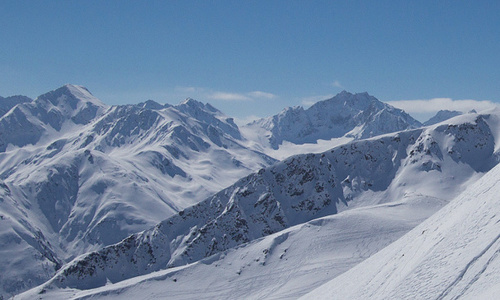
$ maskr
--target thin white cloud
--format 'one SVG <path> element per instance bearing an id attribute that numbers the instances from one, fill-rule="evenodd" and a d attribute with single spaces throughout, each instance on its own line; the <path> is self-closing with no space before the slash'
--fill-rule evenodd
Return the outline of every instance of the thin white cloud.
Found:
<path id="1" fill-rule="evenodd" d="M 199 93 L 204 91 L 204 89 L 199 87 L 189 86 L 177 86 L 173 89 L 177 92 L 188 93 Z"/>
<path id="2" fill-rule="evenodd" d="M 315 96 L 305 97 L 301 99 L 301 102 L 304 107 L 308 107 L 311 106 L 317 102 L 320 101 L 324 100 L 329 99 L 335 96 L 336 95 L 330 94 L 326 95 L 319 95 Z"/>
<path id="3" fill-rule="evenodd" d="M 254 91 L 247 93 L 241 93 L 223 92 L 219 91 L 217 92 L 213 92 L 207 95 L 207 98 L 216 100 L 229 101 L 246 101 L 266 99 L 273 99 L 278 97 L 274 94 L 270 93 L 261 91 Z"/>
<path id="4" fill-rule="evenodd" d="M 341 83 L 337 80 L 335 80 L 331 85 L 334 87 L 340 88 L 342 89 L 344 88 Z"/>
<path id="5" fill-rule="evenodd" d="M 252 100 L 251 98 L 243 94 L 236 93 L 220 92 L 215 92 L 208 95 L 209 100 L 210 99 L 228 101 L 247 101 Z"/>
<path id="6" fill-rule="evenodd" d="M 487 100 L 474 100 L 470 99 L 464 100 L 454 100 L 450 98 L 431 98 L 433 99 L 409 100 L 389 101 L 387 103 L 393 106 L 404 110 L 409 113 L 435 113 L 441 110 L 454 110 L 463 112 L 467 112 L 473 110 L 480 111 L 497 107 L 497 105 L 491 101 Z"/>
<path id="7" fill-rule="evenodd" d="M 277 96 L 271 93 L 260 91 L 254 91 L 249 93 L 248 92 L 248 96 L 252 97 L 253 98 L 257 98 L 272 99 L 277 97 Z"/>

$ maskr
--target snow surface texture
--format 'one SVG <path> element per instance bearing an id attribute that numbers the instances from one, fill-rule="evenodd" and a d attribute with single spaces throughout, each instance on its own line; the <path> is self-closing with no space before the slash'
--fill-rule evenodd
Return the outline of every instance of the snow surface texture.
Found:
<path id="1" fill-rule="evenodd" d="M 371 137 L 386 133 L 421 127 L 423 125 L 403 111 L 380 101 L 366 93 L 353 94 L 344 91 L 330 99 L 318 102 L 306 110 L 299 106 L 287 108 L 277 115 L 256 121 L 247 126 L 256 130 L 262 127 L 270 145 L 275 150 L 285 141 L 296 144 L 315 143 L 319 140 L 328 140 L 345 136 L 359 139 Z"/>
<path id="2" fill-rule="evenodd" d="M 91 95 L 89 91 L 79 86 L 67 85 L 29 102 L 23 102 L 10 109 L 0 120 L 0 239 L 2 243 L 0 262 L 0 294 L 9 295 L 41 283 L 50 278 L 61 265 L 79 255 L 118 242 L 129 235 L 148 228 L 181 210 L 200 201 L 252 172 L 276 162 L 271 157 L 240 145 L 243 141 L 238 128 L 233 121 L 211 106 L 189 99 L 176 106 L 163 105 L 150 101 L 134 105 L 108 107 Z"/>
<path id="3" fill-rule="evenodd" d="M 498 256 L 500 252 L 500 197 L 500 166 L 497 166 L 439 212 L 396 242 L 359 265 L 309 294 L 303 299 L 468 299 L 497 299 L 500 292 L 500 260 Z"/>
<path id="4" fill-rule="evenodd" d="M 191 267 L 190 263 L 219 265 L 228 263 L 242 265 L 225 257 L 225 253 L 235 253 L 241 250 L 229 250 L 244 244 L 257 245 L 260 237 L 269 242 L 292 227 L 340 212 L 339 220 L 352 215 L 355 208 L 361 215 L 380 212 L 373 224 L 357 226 L 347 221 L 338 223 L 351 228 L 343 239 L 338 240 L 337 248 L 348 248 L 357 243 L 354 234 L 361 231 L 363 236 L 373 235 L 373 239 L 384 239 L 368 249 L 366 255 L 354 254 L 353 259 L 327 276 L 321 276 L 317 281 L 309 277 L 294 295 L 303 294 L 316 285 L 344 271 L 397 238 L 434 211 L 446 200 L 450 200 L 497 163 L 495 144 L 496 132 L 492 132 L 489 124 L 498 127 L 498 116 L 471 114 L 450 120 L 449 124 L 439 124 L 431 127 L 396 133 L 343 145 L 324 153 L 295 156 L 240 180 L 232 186 L 162 222 L 153 228 L 131 236 L 119 243 L 79 257 L 62 268 L 49 282 L 27 294 L 51 291 L 46 294 L 50 299 L 58 288 L 88 289 L 97 288 L 126 279 L 171 267 L 171 272 Z M 395 217 L 386 224 L 384 215 L 395 206 L 405 203 L 404 198 L 410 203 L 424 200 L 428 203 L 415 210 L 415 217 Z M 280 260 L 281 269 L 292 268 L 284 260 Z M 192 273 L 190 278 L 193 283 L 198 280 L 196 273 Z M 298 258 L 302 262 L 318 263 L 317 261 Z M 238 270 L 232 275 L 236 278 L 245 270 Z M 311 224 L 330 224 L 329 220 Z M 133 285 L 143 279 L 127 281 Z M 115 288 L 122 287 L 126 283 L 119 283 Z M 267 261 L 264 256 L 256 261 Z M 241 251 L 232 258 L 241 257 Z M 378 210 L 373 205 L 384 207 Z M 277 289 L 265 284 L 268 289 Z M 371 210 L 360 210 L 372 206 Z M 300 241 L 306 244 L 311 241 Z M 171 278 L 166 275 L 160 278 Z"/>

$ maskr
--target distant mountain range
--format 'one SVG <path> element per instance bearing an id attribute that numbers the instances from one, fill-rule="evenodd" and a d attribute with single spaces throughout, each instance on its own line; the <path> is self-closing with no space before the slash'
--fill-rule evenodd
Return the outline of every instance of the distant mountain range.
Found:
<path id="1" fill-rule="evenodd" d="M 1 295 L 11 296 L 38 285 L 43 284 L 25 294 L 28 298 L 40 292 L 48 297 L 68 298 L 60 288 L 92 291 L 130 278 L 130 292 L 138 281 L 134 277 L 161 270 L 169 279 L 177 268 L 185 269 L 184 280 L 212 285 L 195 273 L 209 260 L 211 265 L 239 265 L 238 270 L 220 269 L 209 271 L 231 281 L 240 276 L 243 269 L 249 269 L 245 276 L 271 276 L 270 268 L 253 269 L 250 257 L 246 268 L 235 258 L 256 254 L 264 243 L 283 243 L 274 239 L 286 232 L 308 231 L 309 225 L 334 229 L 337 223 L 350 229 L 344 233 L 354 239 L 355 232 L 362 229 L 351 223 L 355 214 L 372 220 L 360 240 L 385 238 L 343 265 L 346 270 L 401 236 L 445 204 L 498 163 L 496 112 L 485 114 L 471 113 L 445 121 L 452 113 L 440 113 L 431 121 L 439 124 L 426 127 L 405 113 L 366 94 L 341 93 L 331 99 L 319 102 L 306 110 L 299 107 L 286 109 L 276 116 L 259 120 L 240 129 L 233 121 L 211 105 L 188 99 L 177 105 L 163 105 L 151 100 L 135 105 L 107 106 L 82 86 L 67 85 L 32 100 L 23 96 L 4 104 L 6 111 L 0 119 L 0 238 L 2 242 L 0 267 L 8 276 L 0 275 Z M 284 142 L 299 147 L 303 144 L 339 138 L 351 141 L 321 153 L 295 155 L 280 162 L 273 156 Z M 307 265 L 314 263 L 302 254 L 299 260 L 266 259 L 272 254 L 266 254 L 258 260 L 280 265 L 286 275 L 293 262 Z M 330 276 L 318 276 L 316 284 L 302 286 L 295 295 L 303 295 L 315 286 L 334 278 Z M 229 298 L 235 291 L 235 286 L 227 285 L 211 298 Z M 334 239 L 329 243 L 318 245 L 317 252 L 325 253 L 327 245 L 343 247 L 342 239 Z M 307 245 L 311 240 L 296 237 L 287 241 Z M 275 281 L 269 280 L 262 287 L 277 290 Z M 397 212 L 390 220 L 382 216 L 389 211 Z M 253 294 L 257 298 L 261 290 L 255 287 Z M 268 252 L 276 246 L 265 246 Z"/>

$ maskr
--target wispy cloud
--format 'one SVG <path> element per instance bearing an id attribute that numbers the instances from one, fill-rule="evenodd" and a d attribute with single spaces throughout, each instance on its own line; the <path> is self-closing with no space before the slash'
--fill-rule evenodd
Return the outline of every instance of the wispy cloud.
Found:
<path id="1" fill-rule="evenodd" d="M 248 96 L 252 97 L 253 98 L 257 98 L 272 99 L 277 97 L 277 96 L 271 93 L 259 91 L 254 91 L 249 93 L 248 92 Z"/>
<path id="2" fill-rule="evenodd" d="M 433 98 L 431 99 L 409 100 L 389 101 L 387 103 L 393 106 L 404 110 L 409 113 L 434 113 L 440 110 L 454 110 L 463 112 L 467 112 L 474 109 L 478 111 L 489 109 L 496 107 L 498 105 L 488 100 L 474 100 L 470 99 L 464 100 L 454 100 L 450 98 Z"/>
<path id="3" fill-rule="evenodd" d="M 311 106 L 317 102 L 320 101 L 332 98 L 335 95 L 331 94 L 326 94 L 328 95 L 321 95 L 305 97 L 301 99 L 301 102 L 304 107 L 307 107 Z"/>
<path id="4" fill-rule="evenodd" d="M 207 95 L 207 98 L 216 100 L 229 101 L 247 101 L 265 99 L 273 99 L 277 97 L 277 96 L 271 93 L 260 91 L 255 91 L 247 93 L 241 93 L 223 92 L 217 91 L 219 92 L 213 92 Z"/>
<path id="5" fill-rule="evenodd" d="M 337 80 L 336 80 L 331 84 L 334 88 L 335 87 L 339 88 L 344 89 L 344 88 L 341 83 Z"/>
<path id="6" fill-rule="evenodd" d="M 156 90 L 124 91 L 121 93 L 116 93 L 109 94 L 101 93 L 98 95 L 111 104 L 124 103 L 136 103 L 150 99 L 160 102 L 167 100 L 174 104 L 188 97 L 201 101 L 213 100 L 230 102 L 233 101 L 254 101 L 271 100 L 279 97 L 272 93 L 261 91 L 254 91 L 242 93 L 229 92 L 225 91 L 218 91 L 208 88 L 193 86 L 176 86 L 162 90 L 160 89 Z"/>
<path id="7" fill-rule="evenodd" d="M 228 101 L 247 101 L 252 99 L 248 97 L 243 94 L 236 93 L 220 92 L 214 92 L 209 95 L 208 96 L 209 99 L 219 100 Z"/>

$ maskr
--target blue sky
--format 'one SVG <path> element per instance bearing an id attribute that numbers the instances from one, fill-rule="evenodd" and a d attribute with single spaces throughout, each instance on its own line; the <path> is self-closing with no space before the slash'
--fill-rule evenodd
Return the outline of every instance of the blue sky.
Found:
<path id="1" fill-rule="evenodd" d="M 433 111 L 442 107 L 467 109 L 475 105 L 482 107 L 500 100 L 500 1 L 180 1 L 42 1 L 0 0 L 0 96 L 22 94 L 34 97 L 67 83 L 83 85 L 104 102 L 110 104 L 137 103 L 148 99 L 175 104 L 188 97 L 211 103 L 227 114 L 242 119 L 254 116 L 270 116 L 287 106 L 304 105 L 333 96 L 344 89 L 351 92 L 368 92 L 383 101 L 402 105 L 411 113 L 418 114 L 425 110 Z M 399 100 L 420 100 L 420 102 L 394 102 Z"/>

